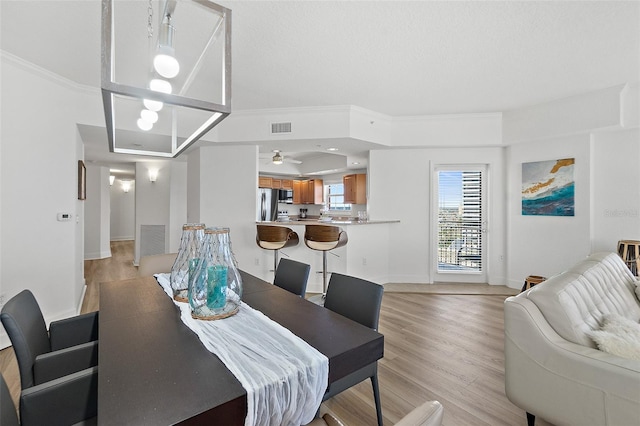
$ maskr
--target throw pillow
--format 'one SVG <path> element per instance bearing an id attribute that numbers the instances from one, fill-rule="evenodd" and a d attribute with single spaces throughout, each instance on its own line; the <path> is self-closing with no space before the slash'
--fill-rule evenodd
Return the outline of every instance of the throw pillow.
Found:
<path id="1" fill-rule="evenodd" d="M 628 359 L 632 359 L 640 361 L 640 324 L 622 316 L 617 314 L 609 314 L 604 316 L 604 322 L 600 330 L 594 330 L 587 333 L 602 351 Z"/>

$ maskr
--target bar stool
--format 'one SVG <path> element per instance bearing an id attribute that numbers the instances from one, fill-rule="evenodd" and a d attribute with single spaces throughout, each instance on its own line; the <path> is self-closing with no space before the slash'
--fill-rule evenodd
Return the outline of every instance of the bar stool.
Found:
<path id="1" fill-rule="evenodd" d="M 258 224 L 257 229 L 256 242 L 259 247 L 266 250 L 274 250 L 274 277 L 278 264 L 278 258 L 279 250 L 287 247 L 296 246 L 299 242 L 298 234 L 288 227 L 269 225 L 262 225 Z"/>
<path id="2" fill-rule="evenodd" d="M 313 250 L 322 251 L 323 257 L 323 298 L 327 290 L 327 252 L 346 245 L 348 241 L 347 233 L 337 226 L 319 225 L 306 225 L 304 238 L 306 246 Z"/>
<path id="3" fill-rule="evenodd" d="M 640 272 L 640 241 L 634 240 L 619 240 L 618 243 L 618 253 L 627 266 L 634 276 L 639 276 Z"/>
<path id="4" fill-rule="evenodd" d="M 521 292 L 523 292 L 542 282 L 546 280 L 546 277 L 534 275 L 530 275 L 526 277 L 524 284 L 521 290 Z"/>

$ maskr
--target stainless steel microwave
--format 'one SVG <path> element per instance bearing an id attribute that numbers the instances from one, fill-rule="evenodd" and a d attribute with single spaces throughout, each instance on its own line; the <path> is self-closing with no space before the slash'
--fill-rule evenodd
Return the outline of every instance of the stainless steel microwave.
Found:
<path id="1" fill-rule="evenodd" d="M 293 202 L 293 191 L 291 190 L 287 190 L 282 189 L 278 190 L 278 201 L 282 203 L 287 203 L 292 204 Z"/>

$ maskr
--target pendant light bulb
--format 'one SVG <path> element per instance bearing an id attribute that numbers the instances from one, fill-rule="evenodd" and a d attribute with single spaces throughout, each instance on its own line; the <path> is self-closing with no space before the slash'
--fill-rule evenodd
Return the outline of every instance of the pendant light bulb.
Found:
<path id="1" fill-rule="evenodd" d="M 161 110 L 163 107 L 163 102 L 146 99 L 144 99 L 143 102 L 144 105 L 148 110 L 157 112 Z"/>
<path id="2" fill-rule="evenodd" d="M 172 87 L 170 83 L 168 81 L 160 79 L 152 79 L 150 82 L 149 87 L 151 90 L 167 94 L 171 94 L 172 92 Z"/>
<path id="3" fill-rule="evenodd" d="M 137 124 L 138 126 L 141 130 L 146 131 L 150 130 L 153 126 L 153 124 L 144 120 L 141 118 L 140 117 L 137 121 Z"/>
<path id="4" fill-rule="evenodd" d="M 180 68 L 179 64 L 176 58 L 170 54 L 158 53 L 154 58 L 153 62 L 155 71 L 163 77 L 168 78 L 172 78 L 176 77 L 179 72 Z"/>
<path id="5" fill-rule="evenodd" d="M 158 120 L 158 114 L 154 111 L 143 109 L 141 112 L 141 119 L 152 124 L 155 124 Z"/>
<path id="6" fill-rule="evenodd" d="M 179 63 L 175 57 L 174 40 L 175 30 L 171 23 L 171 16 L 167 14 L 166 18 L 160 27 L 160 32 L 158 40 L 158 50 L 156 55 L 153 60 L 154 69 L 160 76 L 167 78 L 175 78 L 179 72 L 180 68 Z"/>

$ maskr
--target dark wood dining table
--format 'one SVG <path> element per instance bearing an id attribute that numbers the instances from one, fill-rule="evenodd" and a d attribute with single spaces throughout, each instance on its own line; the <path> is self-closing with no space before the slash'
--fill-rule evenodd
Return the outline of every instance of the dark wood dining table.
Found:
<path id="1" fill-rule="evenodd" d="M 247 395 L 240 383 L 218 358 L 206 349 L 195 334 L 182 322 L 178 309 L 152 276 L 102 283 L 100 287 L 98 403 L 98 425 L 164 425 L 172 424 L 243 425 L 247 408 Z M 383 335 L 318 305 L 312 303 L 249 274 L 241 271 L 243 282 L 243 301 L 289 330 L 326 356 L 329 361 L 328 384 L 383 357 L 384 343 Z"/>

